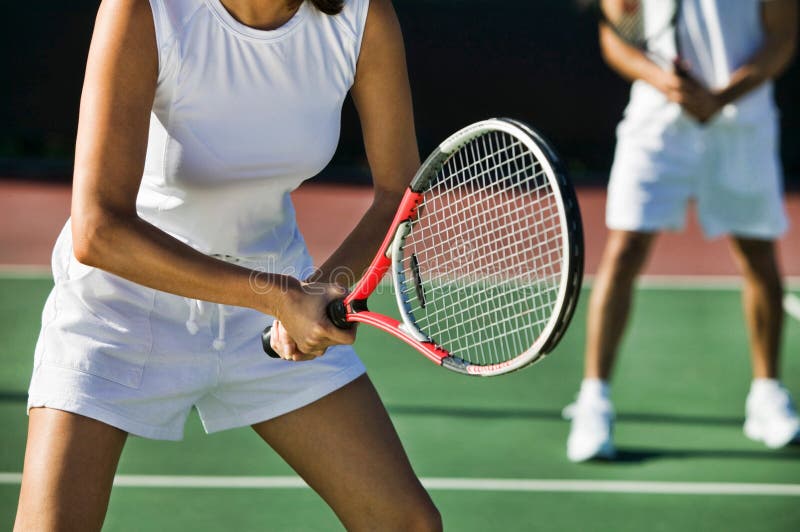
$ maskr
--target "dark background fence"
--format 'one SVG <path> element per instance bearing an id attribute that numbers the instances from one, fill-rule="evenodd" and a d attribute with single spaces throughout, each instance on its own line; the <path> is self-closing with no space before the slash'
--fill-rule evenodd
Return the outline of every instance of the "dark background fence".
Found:
<path id="1" fill-rule="evenodd" d="M 553 142 L 570 167 L 575 180 L 584 184 L 604 184 L 613 151 L 614 129 L 628 96 L 628 85 L 613 74 L 600 60 L 594 15 L 569 0 L 398 0 L 394 3 L 403 27 L 415 104 L 416 120 L 422 156 L 454 130 L 472 121 L 493 116 L 510 116 L 529 122 Z M 0 176 L 69 180 L 84 64 L 98 1 L 81 0 L 33 2 L 17 2 L 6 6 L 0 41 L 2 72 L 0 122 Z M 800 187 L 800 112 L 797 95 L 800 91 L 800 65 L 797 60 L 777 83 L 777 99 L 782 112 L 782 155 L 790 187 Z M 349 101 L 343 113 L 342 136 L 336 158 L 319 179 L 357 182 L 368 181 L 357 118 Z"/>

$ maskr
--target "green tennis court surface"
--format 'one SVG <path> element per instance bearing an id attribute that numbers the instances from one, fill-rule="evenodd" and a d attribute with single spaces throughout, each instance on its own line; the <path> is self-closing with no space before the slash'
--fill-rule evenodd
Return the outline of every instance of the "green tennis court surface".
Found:
<path id="1" fill-rule="evenodd" d="M 572 400 L 581 374 L 586 292 L 572 326 L 555 353 L 526 371 L 490 379 L 467 378 L 436 367 L 407 347 L 377 331 L 361 327 L 358 347 L 399 431 L 418 474 L 427 482 L 449 530 L 659 531 L 663 530 L 800 531 L 800 446 L 773 452 L 743 437 L 741 430 L 744 398 L 749 380 L 749 364 L 738 290 L 702 288 L 644 288 L 638 291 L 634 318 L 625 341 L 613 396 L 618 413 L 616 437 L 621 459 L 612 463 L 570 464 L 563 453 L 569 424 L 560 418 L 560 409 Z M 293 478 L 293 472 L 247 428 L 206 436 L 195 417 L 191 417 L 184 442 L 155 442 L 131 437 L 124 453 L 104 530 L 339 530 L 341 526 L 317 495 Z M 0 528 L 10 529 L 16 505 L 26 429 L 25 395 L 41 308 L 52 281 L 7 277 L 0 279 L 0 327 L 4 341 L 0 347 L 0 473 L 0 509 Z M 786 319 L 783 368 L 784 380 L 797 398 L 800 394 L 800 322 Z M 392 296 L 387 292 L 371 305 L 376 311 L 391 312 Z"/>

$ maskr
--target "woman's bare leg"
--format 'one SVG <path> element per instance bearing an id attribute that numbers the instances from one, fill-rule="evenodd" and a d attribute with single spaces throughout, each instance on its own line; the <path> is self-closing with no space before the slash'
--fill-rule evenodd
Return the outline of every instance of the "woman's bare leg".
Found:
<path id="1" fill-rule="evenodd" d="M 331 507 L 348 530 L 440 530 L 442 525 L 438 511 L 414 473 L 394 428 L 369 378 L 365 375 L 318 401 L 285 415 L 253 426 L 257 433 L 281 455 Z"/>
<path id="2" fill-rule="evenodd" d="M 19 503 L 14 530 L 19 532 L 40 531 L 92 531 L 101 529 L 107 508 L 114 475 L 128 433 L 96 420 L 75 414 L 48 408 L 33 408 L 29 415 L 29 426 Z"/>

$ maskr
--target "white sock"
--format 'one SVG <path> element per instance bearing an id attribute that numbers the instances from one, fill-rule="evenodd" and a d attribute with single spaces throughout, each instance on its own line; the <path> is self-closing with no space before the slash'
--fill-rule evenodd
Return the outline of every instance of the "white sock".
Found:
<path id="1" fill-rule="evenodd" d="M 586 378 L 581 383 L 579 394 L 579 398 L 583 398 L 593 400 L 601 399 L 608 400 L 610 393 L 610 388 L 608 382 L 604 380 L 595 378 Z"/>
<path id="2" fill-rule="evenodd" d="M 756 378 L 751 381 L 750 393 L 755 395 L 759 395 L 770 392 L 776 389 L 780 388 L 780 381 L 776 379 L 772 378 Z"/>

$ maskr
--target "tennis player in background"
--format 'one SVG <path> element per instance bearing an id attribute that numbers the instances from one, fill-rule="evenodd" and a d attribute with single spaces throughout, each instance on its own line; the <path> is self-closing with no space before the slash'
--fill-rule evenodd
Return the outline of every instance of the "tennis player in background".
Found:
<path id="1" fill-rule="evenodd" d="M 189 410 L 196 407 L 207 432 L 249 425 L 321 495 L 349 530 L 434 530 L 442 528 L 438 512 L 414 473 L 388 416 L 352 347 L 353 333 L 337 329 L 325 318 L 325 305 L 344 291 L 327 282 L 336 271 L 363 272 L 386 232 L 400 198 L 419 164 L 401 32 L 390 0 L 105 0 L 100 6 L 89 54 L 80 109 L 71 218 L 59 237 L 53 255 L 55 287 L 46 303 L 29 394 L 29 429 L 16 530 L 100 530 L 118 461 L 128 434 L 157 439 L 180 440 Z M 342 103 L 350 91 L 358 110 L 374 184 L 374 202 L 351 234 L 308 283 L 312 262 L 296 224 L 289 192 L 327 165 L 338 143 Z M 259 342 L 269 315 L 280 319 L 281 340 L 274 345 L 283 360 L 266 357 Z"/>
<path id="2" fill-rule="evenodd" d="M 778 380 L 782 318 L 782 287 L 775 251 L 775 240 L 786 231 L 787 221 L 782 199 L 782 176 L 778 152 L 778 113 L 773 98 L 773 79 L 785 69 L 794 55 L 797 38 L 797 0 L 683 0 L 676 28 L 684 76 L 660 67 L 645 54 L 623 42 L 611 29 L 601 24 L 600 39 L 604 60 L 620 75 L 633 83 L 629 104 L 617 131 L 618 141 L 609 184 L 606 217 L 610 231 L 589 304 L 584 378 L 576 402 L 565 409 L 565 416 L 572 420 L 567 446 L 567 457 L 574 462 L 614 456 L 612 436 L 613 410 L 609 395 L 609 378 L 628 318 L 633 286 L 658 232 L 683 228 L 688 202 L 693 199 L 706 237 L 729 236 L 733 255 L 744 279 L 743 300 L 753 366 L 753 379 L 746 402 L 745 435 L 774 448 L 784 446 L 796 437 L 800 424 L 789 393 Z M 675 38 L 658 40 L 653 51 L 662 57 L 676 57 Z"/>

